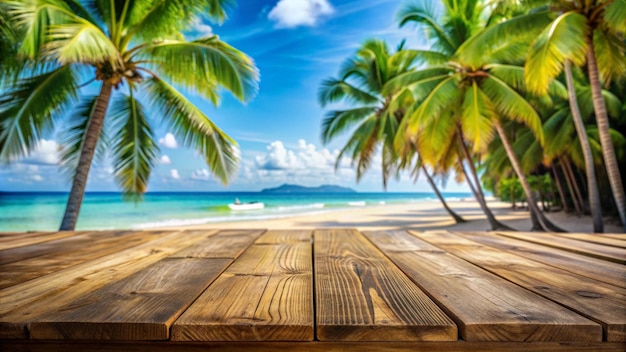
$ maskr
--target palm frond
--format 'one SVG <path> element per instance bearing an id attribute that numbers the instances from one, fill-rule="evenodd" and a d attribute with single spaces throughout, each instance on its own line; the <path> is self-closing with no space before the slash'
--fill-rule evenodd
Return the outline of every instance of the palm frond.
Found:
<path id="1" fill-rule="evenodd" d="M 346 110 L 331 111 L 327 113 L 325 118 L 322 123 L 322 139 L 323 143 L 327 143 L 334 138 L 346 130 L 361 122 L 376 111 L 376 107 L 360 107 L 362 108 L 357 108 Z"/>
<path id="2" fill-rule="evenodd" d="M 417 103 L 419 105 L 411 115 L 407 117 L 409 121 L 407 132 L 411 134 L 417 133 L 419 126 L 428 122 L 429 121 L 438 119 L 440 114 L 445 108 L 455 104 L 459 101 L 460 92 L 458 88 L 458 76 L 450 76 L 440 81 L 432 90 L 421 102 Z"/>
<path id="3" fill-rule="evenodd" d="M 201 39 L 192 42 L 178 41 L 167 41 L 156 43 L 140 49 L 137 53 L 141 56 L 147 56 L 171 82 L 182 85 L 191 90 L 195 89 L 202 94 L 207 94 L 209 98 L 214 97 L 214 82 L 231 92 L 235 97 L 242 101 L 248 100 L 256 93 L 258 86 L 258 71 L 251 59 L 240 51 L 221 41 L 215 36 Z M 207 91 L 204 87 L 209 87 Z"/>
<path id="4" fill-rule="evenodd" d="M 623 76 L 626 72 L 626 45 L 623 39 L 614 33 L 606 32 L 601 29 L 596 29 L 593 36 L 594 48 L 598 68 L 603 81 L 606 86 L 610 86 L 610 83 L 613 78 Z"/>
<path id="5" fill-rule="evenodd" d="M 409 4 L 402 7 L 401 8 L 397 15 L 397 21 L 401 27 L 410 22 L 414 22 L 419 25 L 423 26 L 426 30 L 431 39 L 435 39 L 436 46 L 440 47 L 444 53 L 451 54 L 455 52 L 456 46 L 452 39 L 441 25 L 438 17 L 429 1 L 425 1 L 422 3 Z"/>
<path id="6" fill-rule="evenodd" d="M 478 152 L 485 151 L 492 140 L 494 136 L 494 130 L 492 120 L 497 117 L 491 102 L 486 94 L 480 90 L 476 82 L 473 82 L 472 86 L 468 87 L 465 91 L 462 107 L 462 117 L 461 124 L 464 135 L 473 147 L 474 152 Z"/>
<path id="7" fill-rule="evenodd" d="M 481 82 L 482 89 L 493 103 L 499 113 L 511 119 L 524 124 L 529 127 L 539 141 L 543 144 L 544 140 L 541 119 L 529 102 L 516 91 L 494 75 L 490 75 Z"/>
<path id="8" fill-rule="evenodd" d="M 77 95 L 76 78 L 70 66 L 63 66 L 55 70 L 38 76 L 21 79 L 10 91 L 0 98 L 0 161 L 8 161 L 28 155 L 31 150 L 41 138 L 43 132 L 52 127 L 54 115 L 63 113 L 71 101 L 75 99 Z"/>
<path id="9" fill-rule="evenodd" d="M 614 30 L 623 34 L 626 33 L 626 0 L 613 0 L 606 8 L 604 14 L 606 14 L 604 18 L 607 24 Z"/>
<path id="10" fill-rule="evenodd" d="M 352 85 L 344 80 L 339 80 L 332 78 L 330 78 L 323 81 L 318 92 L 318 101 L 323 107 L 329 104 L 343 100 L 351 103 L 366 104 L 373 104 L 381 102 L 379 98 L 373 94 Z"/>
<path id="11" fill-rule="evenodd" d="M 406 72 L 398 75 L 391 79 L 383 86 L 382 93 L 385 96 L 392 94 L 408 86 L 415 84 L 419 85 L 421 81 L 431 78 L 444 79 L 452 70 L 446 66 L 435 66 L 419 70 Z"/>
<path id="12" fill-rule="evenodd" d="M 552 159 L 559 155 L 563 154 L 568 147 L 568 145 L 572 143 L 572 138 L 577 138 L 575 127 L 568 109 L 560 109 L 550 116 L 543 125 L 543 129 L 545 137 L 544 152 L 548 158 Z"/>
<path id="13" fill-rule="evenodd" d="M 126 199 L 140 200 L 147 189 L 149 178 L 159 152 L 159 148 L 152 130 L 147 120 L 144 107 L 135 98 L 130 88 L 130 95 L 122 95 L 113 102 L 112 107 L 111 118 L 115 125 L 115 134 L 116 138 L 112 149 L 113 163 L 115 170 L 116 181 L 122 189 Z"/>
<path id="14" fill-rule="evenodd" d="M 84 141 L 85 134 L 97 100 L 97 95 L 85 97 L 72 114 L 72 118 L 67 121 L 68 125 L 61 129 L 61 138 L 60 143 L 61 147 L 60 154 L 60 164 L 62 169 L 70 181 L 74 176 Z M 103 128 L 98 139 L 98 143 L 96 147 L 95 156 L 98 161 L 103 161 L 108 143 L 108 137 L 105 129 Z"/>
<path id="15" fill-rule="evenodd" d="M 490 26 L 475 34 L 467 40 L 457 49 L 456 54 L 460 61 L 472 67 L 479 67 L 491 53 L 492 48 L 500 48 L 502 42 L 513 42 L 536 37 L 542 28 L 543 28 L 554 19 L 552 10 L 544 10 L 546 11 L 535 12 L 515 17 L 503 22 Z"/>
<path id="16" fill-rule="evenodd" d="M 44 47 L 44 55 L 56 60 L 61 64 L 82 63 L 86 63 L 94 65 L 105 62 L 109 62 L 114 67 L 118 67 L 120 58 L 119 53 L 115 45 L 101 29 L 89 21 L 82 19 L 77 19 L 75 22 L 49 26 L 49 35 L 50 40 Z"/>
<path id="17" fill-rule="evenodd" d="M 585 56 L 587 48 L 587 44 L 586 40 L 589 30 L 586 18 L 582 15 L 574 12 L 569 12 L 560 16 L 547 27 L 542 32 L 530 48 L 527 61 L 525 67 L 525 80 L 530 91 L 540 94 L 546 94 L 549 82 L 553 79 L 561 72 L 564 60 L 570 60 L 576 65 L 582 65 L 585 61 Z"/>
<path id="18" fill-rule="evenodd" d="M 145 81 L 151 105 L 157 109 L 169 123 L 174 133 L 182 142 L 186 146 L 196 150 L 203 155 L 213 174 L 225 184 L 237 169 L 237 153 L 235 141 L 218 128 L 203 112 L 167 83 L 157 78 L 152 78 Z"/>

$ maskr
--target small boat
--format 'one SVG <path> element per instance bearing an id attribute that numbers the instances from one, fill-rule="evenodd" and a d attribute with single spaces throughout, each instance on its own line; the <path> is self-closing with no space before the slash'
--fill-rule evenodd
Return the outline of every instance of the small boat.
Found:
<path id="1" fill-rule="evenodd" d="M 232 203 L 228 204 L 229 208 L 232 210 L 238 210 L 236 211 L 245 210 L 254 210 L 263 209 L 264 207 L 264 203 L 260 202 L 246 202 L 244 203 Z"/>

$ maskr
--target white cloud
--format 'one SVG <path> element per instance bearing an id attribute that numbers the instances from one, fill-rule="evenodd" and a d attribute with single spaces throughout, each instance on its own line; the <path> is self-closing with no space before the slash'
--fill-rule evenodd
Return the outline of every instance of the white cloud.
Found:
<path id="1" fill-rule="evenodd" d="M 191 27 L 193 31 L 197 32 L 200 37 L 207 37 L 213 35 L 212 27 L 204 23 L 201 17 L 196 17 L 192 20 Z"/>
<path id="2" fill-rule="evenodd" d="M 54 165 L 59 163 L 59 157 L 58 153 L 59 149 L 59 146 L 57 142 L 53 140 L 49 140 L 41 139 L 36 146 L 34 150 L 31 154 L 27 161 L 30 161 L 35 163 L 40 164 Z"/>
<path id="3" fill-rule="evenodd" d="M 319 19 L 323 16 L 332 14 L 334 10 L 328 0 L 280 0 L 274 8 L 268 13 L 268 18 L 276 22 L 278 28 L 293 28 L 299 26 L 312 26 L 316 25 Z"/>
<path id="4" fill-rule="evenodd" d="M 31 176 L 31 178 L 33 181 L 40 182 L 44 181 L 44 178 L 40 175 L 35 175 Z"/>
<path id="5" fill-rule="evenodd" d="M 177 141 L 176 140 L 172 133 L 167 133 L 163 138 L 159 139 L 159 143 L 165 147 L 168 148 L 173 149 L 178 147 Z"/>
<path id="6" fill-rule="evenodd" d="M 168 165 L 172 163 L 171 162 L 170 158 L 166 155 L 162 155 L 160 159 L 159 158 L 159 163 L 164 165 Z"/>
<path id="7" fill-rule="evenodd" d="M 206 169 L 199 169 L 193 172 L 192 173 L 191 178 L 195 180 L 209 180 L 210 176 L 210 174 L 208 170 Z"/>
<path id="8" fill-rule="evenodd" d="M 171 169 L 170 172 L 170 176 L 171 178 L 176 180 L 180 179 L 180 177 L 179 173 L 177 169 Z"/>

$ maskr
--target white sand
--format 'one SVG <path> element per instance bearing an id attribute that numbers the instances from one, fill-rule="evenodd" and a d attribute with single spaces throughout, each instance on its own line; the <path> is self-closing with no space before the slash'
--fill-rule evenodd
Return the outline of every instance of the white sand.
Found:
<path id="1" fill-rule="evenodd" d="M 408 204 L 358 207 L 342 210 L 334 210 L 318 214 L 302 215 L 277 219 L 215 223 L 184 227 L 193 229 L 204 228 L 218 228 L 223 229 L 246 228 L 293 229 L 330 228 L 356 228 L 362 230 L 405 229 L 431 230 L 440 229 L 478 231 L 486 231 L 491 229 L 477 202 L 472 199 L 448 202 L 449 206 L 456 212 L 469 222 L 456 225 L 438 201 L 427 201 Z M 512 210 L 510 204 L 496 201 L 490 201 L 489 206 L 499 221 L 519 231 L 527 231 L 531 229 L 531 224 L 528 212 L 523 210 Z M 580 217 L 562 212 L 545 213 L 551 221 L 566 230 L 572 232 L 593 232 L 592 221 L 590 217 Z M 621 227 L 613 220 L 605 218 L 605 233 L 621 233 Z"/>

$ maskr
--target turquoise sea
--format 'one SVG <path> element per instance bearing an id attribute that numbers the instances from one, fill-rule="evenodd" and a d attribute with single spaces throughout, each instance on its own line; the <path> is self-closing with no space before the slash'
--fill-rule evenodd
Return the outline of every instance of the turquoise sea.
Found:
<path id="1" fill-rule="evenodd" d="M 435 195 L 430 193 L 283 193 L 239 192 L 199 193 L 147 193 L 141 203 L 125 202 L 119 193 L 86 193 L 76 230 L 131 229 L 147 229 L 157 227 L 206 224 L 217 222 L 256 220 L 286 217 L 296 215 L 329 212 L 340 208 L 361 207 L 428 201 L 436 201 Z M 0 231 L 54 231 L 58 229 L 64 211 L 67 193 L 29 193 L 0 192 Z M 265 209 L 242 211 L 232 211 L 228 206 L 236 197 L 242 202 L 256 201 L 265 203 Z M 446 193 L 445 197 L 450 199 L 471 197 L 470 193 Z"/>

